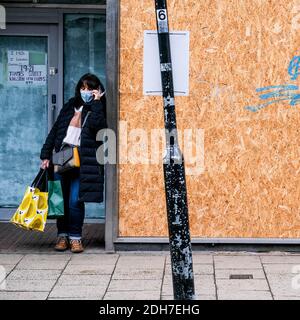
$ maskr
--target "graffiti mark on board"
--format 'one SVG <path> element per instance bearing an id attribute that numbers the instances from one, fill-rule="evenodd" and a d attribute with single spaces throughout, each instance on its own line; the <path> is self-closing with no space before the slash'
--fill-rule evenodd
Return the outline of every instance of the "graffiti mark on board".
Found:
<path id="1" fill-rule="evenodd" d="M 300 104 L 300 90 L 298 85 L 294 84 L 283 84 L 281 85 L 276 85 L 258 88 L 257 87 L 256 92 L 260 94 L 259 97 L 264 103 L 254 106 L 246 106 L 245 109 L 254 112 L 256 112 L 270 105 L 285 101 L 291 106 L 293 107 Z M 290 62 L 288 69 L 288 73 L 290 77 L 291 81 L 296 81 L 300 75 L 300 56 L 295 56 Z"/>

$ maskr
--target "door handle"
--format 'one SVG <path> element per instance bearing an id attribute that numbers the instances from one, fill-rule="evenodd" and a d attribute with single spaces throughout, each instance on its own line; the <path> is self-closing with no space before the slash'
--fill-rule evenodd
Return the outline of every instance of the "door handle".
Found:
<path id="1" fill-rule="evenodd" d="M 51 110 L 51 124 L 52 126 L 55 120 L 55 116 L 56 104 L 56 94 L 52 94 L 51 97 L 51 101 L 52 105 Z"/>
<path id="2" fill-rule="evenodd" d="M 55 119 L 56 103 L 57 101 L 56 94 L 52 94 L 51 98 L 52 106 L 51 110 L 52 116 L 52 126 L 54 123 Z"/>
<path id="3" fill-rule="evenodd" d="M 55 117 L 55 115 L 56 105 L 52 105 L 51 112 L 52 110 L 52 120 L 54 123 Z"/>

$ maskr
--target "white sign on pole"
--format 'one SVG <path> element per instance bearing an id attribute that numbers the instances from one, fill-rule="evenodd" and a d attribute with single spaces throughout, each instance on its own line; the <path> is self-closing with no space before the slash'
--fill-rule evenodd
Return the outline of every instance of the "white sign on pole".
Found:
<path id="1" fill-rule="evenodd" d="M 30 52 L 23 50 L 18 51 L 16 50 L 8 50 L 7 57 L 8 55 L 8 82 L 10 85 L 23 86 L 32 85 L 36 86 L 45 85 L 47 81 L 47 69 L 46 54 L 44 64 L 30 64 Z"/>
<path id="2" fill-rule="evenodd" d="M 170 33 L 170 41 L 172 60 L 173 71 L 174 93 L 177 96 L 189 96 L 189 31 L 175 31 Z M 155 31 L 146 30 L 144 33 L 144 64 L 143 87 L 144 95 L 153 95 L 155 96 L 162 95 L 162 89 L 160 67 L 159 50 L 157 32 Z"/>

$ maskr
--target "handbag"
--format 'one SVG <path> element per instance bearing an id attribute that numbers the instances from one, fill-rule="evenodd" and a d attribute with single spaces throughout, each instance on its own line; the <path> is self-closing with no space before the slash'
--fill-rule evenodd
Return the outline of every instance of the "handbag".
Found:
<path id="1" fill-rule="evenodd" d="M 41 169 L 30 186 L 28 186 L 24 195 L 21 203 L 11 219 L 10 222 L 19 227 L 26 230 L 34 230 L 42 232 L 44 231 L 46 223 L 48 210 L 48 190 L 47 179 L 48 181 L 47 169 Z"/>
<path id="2" fill-rule="evenodd" d="M 64 216 L 64 201 L 62 188 L 60 180 L 49 180 L 48 183 L 48 214 L 47 218 L 50 219 L 56 219 L 60 217 Z"/>
<path id="3" fill-rule="evenodd" d="M 63 143 L 61 147 L 59 152 L 53 154 L 52 158 L 52 162 L 54 166 L 54 172 L 57 173 L 62 173 L 71 169 L 80 167 L 80 161 L 79 150 L 78 146 L 75 146 Z M 84 122 L 82 126 L 80 135 L 79 139 L 80 139 L 82 132 L 83 127 L 84 127 L 88 117 L 91 111 L 89 111 L 86 116 Z"/>

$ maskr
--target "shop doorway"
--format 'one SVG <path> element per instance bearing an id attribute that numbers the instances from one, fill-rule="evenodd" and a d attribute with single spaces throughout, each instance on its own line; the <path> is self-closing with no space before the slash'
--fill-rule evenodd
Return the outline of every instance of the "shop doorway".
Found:
<path id="1" fill-rule="evenodd" d="M 5 30 L 0 30 L 0 137 L 0 220 L 5 221 L 9 220 L 21 200 L 26 187 L 30 183 L 37 172 L 40 164 L 39 155 L 42 145 L 55 120 L 64 102 L 73 96 L 76 83 L 83 74 L 89 72 L 95 73 L 106 87 L 105 71 L 106 25 L 105 12 L 90 10 L 79 10 L 66 9 L 12 8 L 7 8 L 7 26 Z M 90 222 L 102 222 L 105 218 L 105 203 L 97 204 L 86 204 L 86 219 Z"/>

